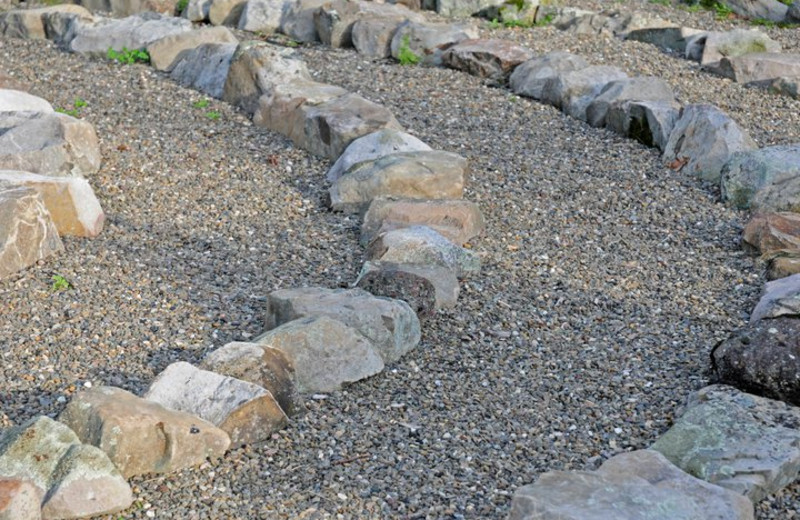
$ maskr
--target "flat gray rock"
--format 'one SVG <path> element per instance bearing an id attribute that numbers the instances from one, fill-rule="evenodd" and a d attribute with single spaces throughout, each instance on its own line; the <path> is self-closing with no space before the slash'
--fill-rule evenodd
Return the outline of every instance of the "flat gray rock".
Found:
<path id="1" fill-rule="evenodd" d="M 329 182 L 334 182 L 344 174 L 350 168 L 357 163 L 375 159 L 395 153 L 421 151 L 431 151 L 429 146 L 410 134 L 394 129 L 384 129 L 363 136 L 353 140 L 339 157 L 327 173 L 326 178 Z"/>
<path id="2" fill-rule="evenodd" d="M 640 77 L 628 78 L 612 81 L 606 85 L 587 107 L 586 112 L 587 121 L 591 126 L 600 127 L 606 125 L 606 117 L 612 105 L 630 101 L 657 101 L 674 104 L 675 108 L 680 108 L 670 85 L 660 78 L 647 76 L 649 77 Z"/>
<path id="3" fill-rule="evenodd" d="M 403 264 L 375 261 L 366 261 L 362 267 L 354 286 L 362 288 L 373 294 L 406 301 L 419 316 L 431 316 L 436 310 L 454 307 L 459 293 L 458 281 L 454 272 L 449 268 L 426 265 Z"/>
<path id="4" fill-rule="evenodd" d="M 723 201 L 734 207 L 764 212 L 771 211 L 800 211 L 800 144 L 789 145 L 768 147 L 736 154 L 725 164 L 721 174 L 721 192 Z"/>
<path id="5" fill-rule="evenodd" d="M 605 124 L 607 128 L 619 134 L 636 140 L 647 146 L 655 147 L 662 151 L 665 149 L 671 133 L 680 115 L 680 110 L 675 102 L 655 101 L 622 101 L 611 105 L 606 115 Z"/>
<path id="6" fill-rule="evenodd" d="M 463 71 L 476 76 L 499 80 L 505 80 L 518 65 L 534 57 L 533 51 L 507 40 L 493 39 L 472 39 L 460 41 L 442 53 L 442 63 L 446 66 Z"/>
<path id="7" fill-rule="evenodd" d="M 382 371 L 384 367 L 384 362 L 371 342 L 355 329 L 327 316 L 310 316 L 291 321 L 267 332 L 255 340 L 259 343 L 277 349 L 283 352 L 291 359 L 296 371 L 298 390 L 303 393 L 330 392 L 340 389 L 344 385 L 370 377 Z"/>
<path id="8" fill-rule="evenodd" d="M 418 345 L 421 337 L 420 323 L 414 311 L 403 301 L 382 297 L 377 297 L 361 289 L 332 289 L 314 287 L 287 289 L 270 292 L 267 301 L 266 324 L 267 331 L 286 323 L 305 316 L 327 316 L 357 330 L 372 342 L 373 346 L 381 356 L 385 363 L 394 362 Z"/>
<path id="9" fill-rule="evenodd" d="M 78 28 L 74 37 L 69 44 L 69 49 L 74 52 L 101 57 L 105 57 L 109 48 L 120 51 L 124 48 L 131 50 L 138 49 L 144 49 L 151 43 L 162 38 L 191 30 L 191 22 L 185 19 L 159 15 L 159 14 L 148 12 L 120 19 L 105 19 L 93 25 L 82 25 Z"/>
<path id="10" fill-rule="evenodd" d="M 762 296 L 758 303 L 752 312 L 750 318 L 750 323 L 754 323 L 760 320 L 765 319 L 781 317 L 800 317 L 800 275 L 794 275 L 779 280 L 771 281 L 766 283 Z"/>
<path id="11" fill-rule="evenodd" d="M 337 211 L 358 212 L 366 208 L 374 198 L 389 196 L 416 199 L 459 199 L 463 197 L 464 182 L 469 170 L 467 160 L 456 154 L 439 151 L 423 151 L 421 152 L 402 152 L 355 164 L 340 177 L 329 190 L 331 207 Z"/>
<path id="12" fill-rule="evenodd" d="M 548 79 L 553 78 L 560 74 L 586 68 L 590 65 L 583 57 L 565 51 L 553 51 L 524 62 L 514 69 L 509 79 L 509 85 L 512 91 L 519 95 L 541 100 L 544 87 Z"/>
<path id="13" fill-rule="evenodd" d="M 231 61 L 238 46 L 237 42 L 222 44 L 212 43 L 201 45 L 183 55 L 170 73 L 170 77 L 175 81 L 186 87 L 190 87 L 211 97 L 219 99 L 223 97 L 225 83 L 227 79 Z"/>
<path id="14" fill-rule="evenodd" d="M 542 101 L 552 105 L 571 116 L 586 121 L 586 111 L 589 105 L 600 93 L 606 85 L 613 81 L 627 78 L 626 74 L 617 67 L 607 66 L 591 66 L 567 72 L 561 72 L 547 80 L 542 90 Z"/>
<path id="15" fill-rule="evenodd" d="M 754 519 L 753 506 L 747 499 L 719 486 L 713 485 L 686 474 L 657 452 L 648 449 L 615 455 L 603 463 L 597 471 L 551 471 L 540 476 L 536 483 L 519 488 L 515 493 L 509 520 L 750 520 Z"/>
<path id="16" fill-rule="evenodd" d="M 663 159 L 667 164 L 676 161 L 683 164 L 678 169 L 684 173 L 712 182 L 719 182 L 723 167 L 736 152 L 754 150 L 757 146 L 747 133 L 729 116 L 713 105 L 701 104 L 692 104 L 684 107 L 664 150 Z"/>
<path id="17" fill-rule="evenodd" d="M 800 409 L 780 402 L 744 393 L 726 385 L 713 385 L 702 389 L 691 396 L 685 412 L 675 423 L 651 448 L 661 453 L 674 464 L 688 473 L 709 482 L 732 490 L 748 497 L 752 502 L 756 502 L 790 484 L 796 479 L 800 470 L 800 430 L 796 429 L 800 421 Z"/>
<path id="18" fill-rule="evenodd" d="M 776 79 L 784 76 L 789 77 L 800 78 L 800 54 L 788 54 L 776 52 L 768 52 L 766 53 L 754 53 L 733 57 L 726 57 L 721 60 L 716 72 L 739 83 L 760 85 L 765 86 L 769 85 Z"/>
<path id="19" fill-rule="evenodd" d="M 274 33 L 280 29 L 285 10 L 288 8 L 289 2 L 286 0 L 248 0 L 245 4 L 237 25 L 238 29 L 243 30 L 268 34 Z"/>
<path id="20" fill-rule="evenodd" d="M 467 39 L 475 39 L 479 37 L 479 32 L 474 24 L 465 22 L 451 23 L 439 23 L 407 21 L 398 27 L 391 41 L 391 56 L 399 60 L 400 50 L 405 46 L 413 53 L 420 58 L 420 64 L 438 66 L 442 64 L 442 53 L 454 44 Z"/>

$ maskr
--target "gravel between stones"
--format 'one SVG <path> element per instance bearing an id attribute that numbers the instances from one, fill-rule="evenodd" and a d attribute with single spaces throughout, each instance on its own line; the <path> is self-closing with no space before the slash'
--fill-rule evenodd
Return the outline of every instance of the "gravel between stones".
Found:
<path id="1" fill-rule="evenodd" d="M 481 256 L 483 271 L 463 284 L 459 306 L 424 323 L 422 345 L 381 374 L 322 399 L 308 399 L 308 411 L 266 444 L 233 451 L 220 463 L 170 475 L 132 480 L 139 505 L 124 518 L 505 518 L 514 490 L 547 470 L 591 468 L 617 452 L 647 447 L 671 425 L 687 395 L 707 383 L 710 349 L 732 330 L 744 325 L 763 285 L 763 268 L 738 247 L 745 214 L 722 207 L 716 190 L 663 167 L 657 152 L 453 70 L 406 67 L 367 60 L 348 50 L 311 48 L 300 51 L 318 80 L 337 84 L 387 106 L 410 132 L 435 148 L 464 154 L 473 164 L 466 197 L 481 205 L 489 232 L 471 245 Z M 81 116 L 95 124 L 103 146 L 103 168 L 91 181 L 107 214 L 106 230 L 95 240 L 64 239 L 67 253 L 0 283 L 0 428 L 39 414 L 57 415 L 75 390 L 88 383 L 116 385 L 141 395 L 153 377 L 173 360 L 196 362 L 206 353 L 230 341 L 247 340 L 263 331 L 265 295 L 273 289 L 306 285 L 339 286 L 353 281 L 363 258 L 358 242 L 359 220 L 323 209 L 326 163 L 292 147 L 287 139 L 253 126 L 244 115 L 216 100 L 203 110 L 191 105 L 202 97 L 144 66 L 120 66 L 63 53 L 44 42 L 0 40 L 2 66 L 56 106 L 69 106 L 76 96 L 89 102 Z M 684 102 L 712 101 L 733 116 L 762 146 L 800 141 L 800 103 L 717 78 L 647 45 L 601 37 L 575 37 L 549 28 L 528 31 L 501 29 L 485 33 L 522 42 L 539 52 L 561 49 L 579 52 L 592 63 L 619 65 L 632 74 L 656 74 L 671 82 Z M 800 511 L 800 488 L 796 484 L 758 505 L 758 519 L 787 518 Z M 53 294 L 50 277 L 57 273 L 69 279 L 75 289 Z M 658 11 L 663 7 L 637 2 L 636 8 Z M 221 113 L 218 121 L 205 116 L 209 109 Z"/>

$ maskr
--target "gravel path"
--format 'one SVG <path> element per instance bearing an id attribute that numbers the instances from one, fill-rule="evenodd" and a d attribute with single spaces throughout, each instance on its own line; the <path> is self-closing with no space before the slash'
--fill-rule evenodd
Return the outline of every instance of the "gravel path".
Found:
<path id="1" fill-rule="evenodd" d="M 166 476 L 133 480 L 140 507 L 124 518 L 505 518 L 513 491 L 549 469 L 582 469 L 621 451 L 647 447 L 668 428 L 688 393 L 706 384 L 709 350 L 745 321 L 763 284 L 763 266 L 741 253 L 738 242 L 745 215 L 719 205 L 717 191 L 662 167 L 656 152 L 453 70 L 416 68 L 366 60 L 351 51 L 313 48 L 300 51 L 319 80 L 341 85 L 389 107 L 409 131 L 434 147 L 467 155 L 473 168 L 466 196 L 482 207 L 490 233 L 471 244 L 485 263 L 480 275 L 463 283 L 459 307 L 424 323 L 422 346 L 378 376 L 324 399 L 307 401 L 309 410 L 267 444 L 233 451 L 222 463 Z M 0 427 L 40 414 L 58 414 L 77 387 L 110 383 L 138 393 L 172 360 L 196 361 L 211 349 L 261 333 L 265 294 L 280 287 L 344 284 L 353 280 L 361 262 L 357 219 L 327 212 L 322 206 L 326 164 L 291 146 L 287 139 L 255 127 L 241 114 L 217 100 L 202 110 L 192 106 L 201 97 L 143 66 L 118 66 L 59 52 L 47 43 L 0 40 L 3 66 L 57 106 L 68 106 L 77 96 L 89 102 L 81 116 L 95 124 L 102 141 L 104 166 L 91 181 L 107 213 L 107 227 L 96 241 L 64 239 L 67 253 L 0 283 Z M 489 35 L 520 40 L 538 51 L 570 48 L 596 63 L 614 63 L 632 74 L 655 73 L 671 82 L 685 102 L 712 101 L 734 116 L 761 145 L 800 141 L 800 103 L 742 87 L 699 71 L 696 65 L 645 45 L 598 37 L 576 37 L 551 29 L 487 31 Z M 758 518 L 786 518 L 800 510 L 800 487 L 794 486 L 760 504 Z M 50 277 L 57 272 L 70 280 L 74 290 L 52 293 Z"/>

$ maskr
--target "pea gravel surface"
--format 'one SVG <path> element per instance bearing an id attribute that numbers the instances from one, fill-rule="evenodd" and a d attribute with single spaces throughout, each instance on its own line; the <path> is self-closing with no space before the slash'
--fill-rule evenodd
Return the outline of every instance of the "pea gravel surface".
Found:
<path id="1" fill-rule="evenodd" d="M 740 251 L 739 240 L 746 215 L 720 205 L 718 189 L 665 168 L 656 152 L 457 71 L 411 67 L 364 59 L 353 52 L 312 46 L 298 49 L 317 80 L 337 84 L 387 106 L 408 130 L 434 147 L 463 154 L 472 164 L 466 197 L 480 204 L 489 232 L 469 244 L 482 258 L 482 273 L 463 282 L 457 307 L 424 322 L 422 345 L 379 375 L 329 395 L 308 397 L 307 410 L 265 444 L 232 450 L 222 461 L 182 472 L 133 478 L 136 506 L 110 518 L 255 519 L 290 518 L 505 518 L 514 491 L 548 470 L 593 468 L 617 452 L 646 448 L 672 425 L 689 393 L 707 384 L 710 348 L 745 323 L 764 283 L 762 263 Z M 96 126 L 103 150 L 103 169 L 89 179 L 108 214 L 106 228 L 96 240 L 64 238 L 66 253 L 0 282 L 0 428 L 18 424 L 38 414 L 57 415 L 76 391 L 91 385 L 116 385 L 141 395 L 154 376 L 174 360 L 193 362 L 228 342 L 246 340 L 262 332 L 266 295 L 274 289 L 306 285 L 344 286 L 353 281 L 363 258 L 357 242 L 360 220 L 324 209 L 326 163 L 294 147 L 286 138 L 253 126 L 245 115 L 217 100 L 196 108 L 202 96 L 141 65 L 123 66 L 63 53 L 48 43 L 0 39 L 1 66 L 55 106 L 71 108 L 76 98 L 87 100 L 79 115 Z M 684 102 L 713 102 L 730 113 L 762 145 L 800 141 L 800 103 L 733 84 L 700 71 L 696 65 L 646 45 L 597 36 L 577 38 L 552 28 L 491 30 L 485 25 L 485 35 L 515 39 L 539 52 L 564 49 L 581 53 L 593 63 L 614 63 L 632 74 L 658 74 L 672 84 Z M 794 485 L 757 505 L 758 519 L 791 518 L 800 508 L 800 488 Z M 53 291 L 51 276 L 59 274 L 72 284 L 71 290 Z M 667 9 L 642 2 L 637 8 Z"/>

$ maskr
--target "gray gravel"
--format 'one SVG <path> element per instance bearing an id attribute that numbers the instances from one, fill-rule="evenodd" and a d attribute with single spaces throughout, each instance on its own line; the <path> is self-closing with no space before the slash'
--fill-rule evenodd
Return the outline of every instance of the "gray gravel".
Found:
<path id="1" fill-rule="evenodd" d="M 308 48 L 300 50 L 317 79 L 343 86 L 389 107 L 409 131 L 434 147 L 467 155 L 473 168 L 466 195 L 483 209 L 489 233 L 471 244 L 482 257 L 483 273 L 463 284 L 459 307 L 424 323 L 422 345 L 380 375 L 323 399 L 307 401 L 308 411 L 267 444 L 233 451 L 221 464 L 133 481 L 140 507 L 125 513 L 124 518 L 505 518 L 513 491 L 548 470 L 588 468 L 620 451 L 645 448 L 669 427 L 689 392 L 706 385 L 711 347 L 745 322 L 763 283 L 763 266 L 741 252 L 738 243 L 745 216 L 718 204 L 718 191 L 663 167 L 656 152 L 455 71 L 409 67 L 363 59 L 351 51 Z M 327 164 L 293 148 L 285 138 L 252 126 L 244 116 L 217 100 L 202 110 L 191 105 L 201 97 L 143 66 L 118 66 L 59 52 L 46 43 L 0 40 L 3 66 L 57 106 L 67 106 L 78 96 L 89 102 L 81 116 L 95 125 L 102 140 L 104 167 L 91 181 L 108 215 L 107 228 L 96 241 L 65 239 L 66 254 L 0 283 L 0 426 L 15 424 L 40 413 L 57 414 L 76 387 L 110 383 L 141 394 L 152 378 L 172 360 L 195 362 L 208 350 L 261 333 L 266 293 L 278 288 L 307 285 L 337 286 L 354 280 L 361 263 L 357 219 L 327 212 L 322 206 Z M 800 103 L 735 85 L 648 46 L 601 37 L 575 37 L 547 28 L 485 30 L 489 35 L 520 40 L 538 51 L 565 49 L 580 52 L 593 63 L 614 63 L 632 74 L 655 73 L 671 82 L 685 102 L 710 101 L 731 113 L 761 145 L 800 141 Z M 800 487 L 794 486 L 760 504 L 758 518 L 788 518 L 800 509 Z M 74 290 L 52 293 L 50 277 L 57 272 L 70 280 Z M 205 116 L 209 109 L 220 113 L 218 121 Z"/>

